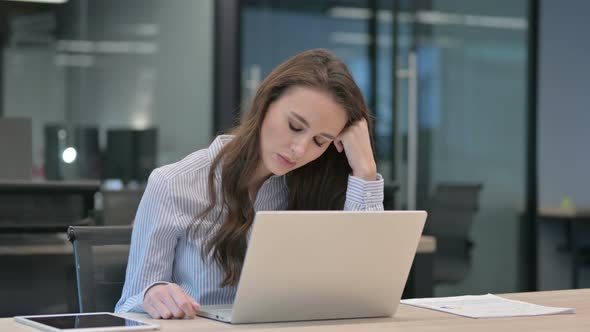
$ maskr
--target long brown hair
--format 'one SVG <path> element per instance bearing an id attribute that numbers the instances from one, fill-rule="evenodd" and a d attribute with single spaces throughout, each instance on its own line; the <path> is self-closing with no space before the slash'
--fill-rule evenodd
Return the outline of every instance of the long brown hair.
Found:
<path id="1" fill-rule="evenodd" d="M 248 191 L 249 181 L 254 173 L 260 159 L 260 130 L 269 105 L 280 97 L 289 87 L 300 86 L 314 88 L 327 93 L 346 110 L 348 119 L 346 127 L 363 118 L 366 119 L 371 134 L 372 122 L 362 94 L 345 64 L 326 49 L 315 49 L 298 54 L 275 68 L 260 85 L 251 103 L 249 111 L 240 125 L 230 133 L 236 136 L 224 146 L 213 161 L 209 172 L 208 185 L 210 204 L 197 218 L 201 218 L 212 213 L 217 204 L 221 204 L 221 208 L 215 217 L 217 226 L 213 235 L 202 249 L 203 258 L 210 254 L 218 265 L 224 270 L 225 276 L 221 286 L 234 285 L 238 282 L 247 246 L 247 234 L 252 224 L 255 213 Z M 319 158 L 286 174 L 286 180 L 289 192 L 288 199 L 288 210 L 343 210 L 348 178 L 351 170 L 344 153 L 338 153 L 332 143 Z M 221 170 L 220 197 L 217 196 L 215 188 L 215 172 L 219 166 Z M 220 223 L 223 213 L 227 213 L 224 221 Z"/>

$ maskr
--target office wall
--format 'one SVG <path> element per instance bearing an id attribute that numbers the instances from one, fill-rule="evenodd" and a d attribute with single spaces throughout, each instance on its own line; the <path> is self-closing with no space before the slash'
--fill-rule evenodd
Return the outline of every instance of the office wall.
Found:
<path id="1" fill-rule="evenodd" d="M 431 135 L 421 137 L 420 141 L 430 144 L 428 170 L 432 186 L 442 182 L 481 182 L 483 186 L 478 213 L 472 229 L 472 238 L 475 243 L 472 267 L 465 281 L 449 286 L 436 287 L 436 295 L 450 295 L 491 292 L 511 292 L 517 290 L 517 267 L 519 208 L 524 205 L 525 191 L 525 147 L 527 36 L 526 28 L 496 28 L 442 24 L 425 24 L 420 27 L 430 31 L 425 39 L 420 40 L 421 54 L 438 58 L 438 63 L 423 61 L 431 65 L 429 75 L 438 76 L 439 82 L 430 84 L 440 90 L 440 98 L 432 97 L 434 93 L 421 84 L 421 121 Z M 314 47 L 329 47 L 348 63 L 363 92 L 367 93 L 368 69 L 366 29 L 366 22 L 362 20 L 338 19 L 323 14 L 283 12 L 262 7 L 254 10 L 245 10 L 243 39 L 255 44 L 243 51 L 242 63 L 249 79 L 256 76 L 251 74 L 253 68 L 260 68 L 259 77 L 264 77 L 279 62 L 301 50 Z M 448 14 L 469 14 L 520 20 L 526 23 L 526 1 L 503 0 L 494 2 L 461 0 L 457 1 L 434 1 L 432 10 Z M 378 96 L 382 101 L 389 97 L 385 112 L 390 113 L 391 95 L 390 90 Z M 387 34 L 391 27 L 384 23 L 379 41 L 391 40 Z M 301 26 L 322 33 L 300 35 L 296 33 Z M 385 56 L 391 56 L 390 43 L 379 45 Z M 385 68 L 386 59 L 380 58 L 379 68 Z M 376 123 L 392 123 L 379 116 Z M 382 71 L 382 77 L 391 74 L 391 68 Z M 399 181 L 406 181 L 402 174 Z"/>
<path id="2" fill-rule="evenodd" d="M 2 50 L 3 54 L 3 92 L 3 117 L 24 117 L 32 119 L 32 133 L 33 165 L 38 166 L 43 163 L 43 126 L 47 123 L 63 122 L 65 115 L 65 72 L 62 67 L 54 66 L 54 52 L 43 48 L 17 48 L 9 46 Z"/>
<path id="3" fill-rule="evenodd" d="M 443 64 L 443 69 L 456 74 L 442 76 L 446 78 L 442 83 L 444 96 L 448 99 L 447 112 L 443 117 L 441 126 L 433 131 L 432 180 L 433 184 L 441 182 L 469 182 L 482 183 L 483 188 L 479 198 L 479 209 L 473 222 L 470 236 L 474 244 L 470 271 L 464 280 L 452 285 L 441 285 L 436 288 L 436 295 L 441 296 L 461 294 L 475 294 L 489 292 L 513 292 L 518 290 L 517 281 L 518 228 L 519 222 L 518 207 L 524 205 L 524 166 L 526 145 L 524 139 L 525 117 L 525 81 L 526 56 L 524 48 L 522 54 L 513 54 L 514 58 L 503 63 L 495 59 L 469 53 L 450 55 Z M 457 76 L 469 84 L 457 84 Z M 462 94 L 476 97 L 460 98 Z"/>
<path id="4" fill-rule="evenodd" d="M 176 161 L 193 151 L 208 145 L 212 134 L 213 30 L 213 1 L 176 0 L 172 3 L 160 0 L 102 0 L 88 2 L 87 17 L 88 39 L 96 41 L 129 41 L 137 47 L 128 54 L 105 54 L 97 57 L 95 67 L 78 70 L 69 88 L 80 92 L 74 95 L 84 99 L 80 103 L 85 106 L 72 113 L 77 115 L 76 122 L 99 123 L 102 127 L 114 128 L 128 126 L 141 129 L 155 125 L 159 130 L 159 165 Z M 77 83 L 84 80 L 83 86 Z"/>
<path id="5" fill-rule="evenodd" d="M 587 18 L 590 11 L 590 2 L 583 0 L 571 0 L 559 1 L 541 0 L 541 21 L 539 89 L 538 95 L 539 113 L 539 203 L 546 205 L 559 205 L 564 196 L 569 196 L 575 205 L 590 206 L 590 155 L 588 145 L 590 138 L 588 127 L 590 123 L 590 98 L 589 94 L 590 68 L 588 61 L 590 57 L 590 43 L 586 34 L 590 29 L 590 22 Z"/>
<path id="6" fill-rule="evenodd" d="M 513 292 L 518 290 L 517 259 L 518 245 L 519 207 L 524 205 L 525 193 L 525 163 L 526 149 L 525 136 L 526 102 L 527 30 L 523 28 L 490 28 L 467 26 L 460 29 L 442 25 L 433 25 L 432 30 L 432 39 L 458 44 L 443 51 L 441 62 L 441 85 L 442 113 L 432 133 L 431 180 L 433 184 L 440 182 L 461 182 L 468 181 L 482 183 L 483 187 L 479 199 L 479 208 L 471 228 L 471 238 L 474 242 L 471 267 L 465 279 L 455 284 L 437 286 L 435 294 L 439 296 L 493 292 Z M 433 10 L 448 13 L 479 15 L 503 20 L 526 21 L 527 1 L 433 1 Z"/>
<path id="7" fill-rule="evenodd" d="M 43 162 L 43 125 L 53 123 L 65 123 L 74 125 L 95 126 L 101 130 L 101 142 L 104 148 L 107 128 L 131 127 L 138 129 L 154 126 L 159 129 L 158 165 L 179 160 L 194 150 L 207 146 L 212 139 L 213 25 L 213 0 L 125 0 L 70 0 L 53 13 L 44 13 L 48 22 L 56 21 L 59 28 L 47 32 L 49 42 L 23 46 L 10 45 L 3 50 L 3 110 L 5 116 L 24 116 L 33 118 L 34 163 L 38 168 Z M 91 42 L 74 44 L 70 41 Z"/>
<path id="8" fill-rule="evenodd" d="M 590 102 L 589 87 L 590 81 L 590 43 L 586 34 L 590 29 L 590 21 L 586 18 L 590 12 L 590 2 L 583 0 L 567 0 L 561 1 L 541 0 L 540 35 L 538 108 L 539 114 L 538 150 L 539 192 L 539 204 L 547 206 L 559 206 L 565 197 L 569 197 L 575 206 L 590 207 L 590 155 L 588 145 L 590 138 L 588 127 L 590 123 Z M 541 289 L 557 289 L 570 287 L 570 258 L 567 252 L 560 252 L 556 249 L 565 241 L 564 226 L 558 222 L 542 221 L 540 225 L 539 248 L 540 260 L 539 264 L 540 274 L 539 285 Z M 590 268 L 581 273 L 581 287 L 590 287 Z M 578 235 L 581 238 L 590 239 L 590 228 Z"/>

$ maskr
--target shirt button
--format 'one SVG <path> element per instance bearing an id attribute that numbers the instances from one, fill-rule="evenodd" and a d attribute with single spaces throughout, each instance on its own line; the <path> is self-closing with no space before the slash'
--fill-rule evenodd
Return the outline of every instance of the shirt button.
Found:
<path id="1" fill-rule="evenodd" d="M 371 192 L 367 192 L 366 194 L 366 198 L 371 198 L 372 197 L 372 193 Z"/>

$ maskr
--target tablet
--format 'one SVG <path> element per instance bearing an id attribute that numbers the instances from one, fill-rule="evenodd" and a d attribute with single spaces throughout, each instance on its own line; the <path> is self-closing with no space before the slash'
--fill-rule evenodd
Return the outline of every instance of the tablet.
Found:
<path id="1" fill-rule="evenodd" d="M 92 332 L 115 331 L 157 330 L 161 327 L 156 324 L 148 323 L 106 312 L 100 312 L 96 313 L 55 314 L 47 315 L 15 316 L 15 321 L 46 331 L 61 332 L 65 331 L 74 332 Z"/>

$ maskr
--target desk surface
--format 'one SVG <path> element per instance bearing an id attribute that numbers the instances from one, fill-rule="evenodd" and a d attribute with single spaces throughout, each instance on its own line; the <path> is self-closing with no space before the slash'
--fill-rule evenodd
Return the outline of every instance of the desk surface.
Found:
<path id="1" fill-rule="evenodd" d="M 586 219 L 590 220 L 590 208 L 586 207 L 577 208 L 571 207 L 572 208 L 556 207 L 543 206 L 538 209 L 538 216 L 541 217 L 551 218 L 566 219 L 574 218 L 581 219 Z"/>
<path id="2" fill-rule="evenodd" d="M 491 332 L 514 331 L 590 331 L 590 289 L 578 289 L 580 290 L 503 294 L 508 298 L 522 300 L 542 305 L 576 308 L 576 314 L 532 317 L 489 319 L 473 319 L 404 305 L 400 305 L 397 313 L 394 318 L 357 319 L 349 320 L 310 321 L 304 322 L 236 325 L 231 325 L 202 318 L 191 320 L 151 320 L 142 315 L 132 314 L 128 316 L 160 324 L 162 331 L 174 332 L 191 331 L 216 331 L 227 330 L 270 331 L 274 330 L 289 331 L 301 330 L 306 332 L 339 331 L 437 331 L 441 330 L 458 332 L 465 331 Z M 11 318 L 1 318 L 0 323 L 0 331 L 31 332 L 38 330 L 17 323 Z"/>

